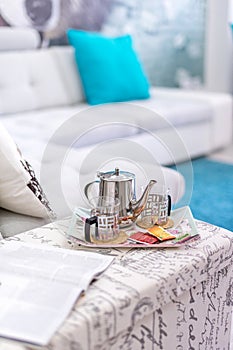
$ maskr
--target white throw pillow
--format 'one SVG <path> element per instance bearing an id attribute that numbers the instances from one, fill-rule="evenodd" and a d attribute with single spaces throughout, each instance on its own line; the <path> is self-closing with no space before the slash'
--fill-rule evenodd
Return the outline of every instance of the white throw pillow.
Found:
<path id="1" fill-rule="evenodd" d="M 40 36 L 38 31 L 32 28 L 25 27 L 25 28 L 2 26 L 0 32 L 0 51 L 11 51 L 28 50 L 37 49 L 40 45 L 41 41 Z"/>
<path id="2" fill-rule="evenodd" d="M 41 218 L 50 217 L 54 217 L 53 211 L 52 211 L 40 185 L 35 176 L 34 172 L 28 162 L 23 159 L 13 140 L 5 128 L 0 123 L 0 207 L 7 209 L 14 212 Z"/>

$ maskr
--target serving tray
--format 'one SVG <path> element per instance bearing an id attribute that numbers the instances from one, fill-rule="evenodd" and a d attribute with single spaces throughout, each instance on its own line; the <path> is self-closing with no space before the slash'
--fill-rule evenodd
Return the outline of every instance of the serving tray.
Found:
<path id="1" fill-rule="evenodd" d="M 121 230 L 119 236 L 115 239 L 106 241 L 101 241 L 93 240 L 91 243 L 86 241 L 84 235 L 84 223 L 76 213 L 73 214 L 68 232 L 69 239 L 75 240 L 75 243 L 85 247 L 100 248 L 160 248 L 177 248 L 182 246 L 190 242 L 199 238 L 198 232 L 190 207 L 186 206 L 172 211 L 171 212 L 170 220 L 174 223 L 172 228 L 168 229 L 168 231 L 176 236 L 176 238 L 171 240 L 158 242 L 153 244 L 136 242 L 130 240 L 130 235 L 137 232 L 142 232 L 146 234 L 147 230 L 140 228 L 136 223 L 127 229 Z"/>

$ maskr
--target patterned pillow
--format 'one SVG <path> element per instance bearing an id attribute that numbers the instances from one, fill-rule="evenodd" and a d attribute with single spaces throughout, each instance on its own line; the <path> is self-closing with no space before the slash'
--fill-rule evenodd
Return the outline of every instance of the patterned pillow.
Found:
<path id="1" fill-rule="evenodd" d="M 0 207 L 22 214 L 43 218 L 49 217 L 54 218 L 54 214 L 44 193 L 37 179 L 33 170 L 27 161 L 23 159 L 15 143 L 5 128 L 0 123 Z"/>

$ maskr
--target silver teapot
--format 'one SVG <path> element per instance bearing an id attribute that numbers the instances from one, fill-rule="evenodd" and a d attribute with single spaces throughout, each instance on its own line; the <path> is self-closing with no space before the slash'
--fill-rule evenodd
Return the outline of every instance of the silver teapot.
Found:
<path id="1" fill-rule="evenodd" d="M 120 226 L 121 227 L 127 226 L 133 223 L 144 209 L 145 208 L 149 193 L 152 187 L 157 181 L 153 180 L 149 182 L 140 198 L 137 201 L 135 191 L 135 174 L 119 170 L 119 168 L 115 168 L 115 170 L 108 172 L 98 172 L 97 175 L 100 179 L 87 184 L 84 189 L 84 193 L 89 201 L 91 198 L 91 191 L 92 187 L 95 183 L 99 183 L 99 196 L 105 196 L 109 197 L 118 198 L 120 202 L 119 214 Z"/>

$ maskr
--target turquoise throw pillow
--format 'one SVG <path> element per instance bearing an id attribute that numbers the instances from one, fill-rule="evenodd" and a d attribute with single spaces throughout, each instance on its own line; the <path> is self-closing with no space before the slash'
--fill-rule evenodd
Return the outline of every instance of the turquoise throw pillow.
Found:
<path id="1" fill-rule="evenodd" d="M 139 99 L 145 99 L 149 97 L 149 84 L 141 65 L 132 45 L 132 40 L 129 35 L 113 38 L 106 37 L 98 33 L 85 32 L 73 29 L 68 29 L 67 34 L 69 43 L 75 48 L 75 55 L 76 61 L 80 74 L 87 101 L 91 105 L 114 102 L 120 102 Z"/>

